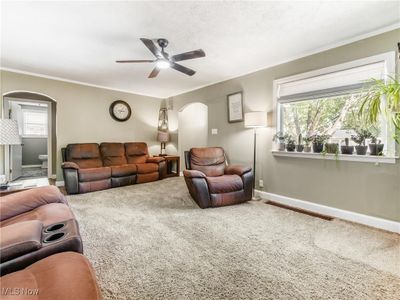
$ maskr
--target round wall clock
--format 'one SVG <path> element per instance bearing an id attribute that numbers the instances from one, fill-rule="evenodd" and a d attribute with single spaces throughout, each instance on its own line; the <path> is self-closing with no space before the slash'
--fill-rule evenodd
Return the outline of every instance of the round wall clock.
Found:
<path id="1" fill-rule="evenodd" d="M 131 114 L 131 109 L 128 103 L 124 101 L 120 100 L 115 100 L 110 106 L 109 111 L 111 116 L 114 120 L 119 121 L 121 122 L 126 121 L 130 118 Z"/>

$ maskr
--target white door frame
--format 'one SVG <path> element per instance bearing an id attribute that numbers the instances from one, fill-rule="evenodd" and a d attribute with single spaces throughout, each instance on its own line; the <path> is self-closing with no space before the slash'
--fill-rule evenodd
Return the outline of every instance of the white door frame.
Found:
<path id="1" fill-rule="evenodd" d="M 12 94 L 12 92 L 3 95 L 3 106 L 2 117 L 8 119 L 9 119 L 9 112 L 10 102 L 22 102 L 41 103 L 47 105 L 48 121 L 48 129 L 47 146 L 48 164 L 47 173 L 48 178 L 53 178 L 52 169 L 52 116 L 52 108 L 54 104 L 53 101 L 48 101 L 31 99 L 19 98 L 8 97 L 7 94 Z M 8 181 L 10 177 L 10 146 L 6 146 L 4 149 L 4 156 L 5 160 L 4 165 L 4 171 Z M 28 92 L 32 94 L 36 94 L 38 93 L 32 92 Z M 50 97 L 46 96 L 50 99 Z"/>

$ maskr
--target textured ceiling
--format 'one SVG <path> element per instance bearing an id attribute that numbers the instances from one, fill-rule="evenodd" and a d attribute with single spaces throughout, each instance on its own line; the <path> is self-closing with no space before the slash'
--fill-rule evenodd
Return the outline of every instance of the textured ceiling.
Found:
<path id="1" fill-rule="evenodd" d="M 46 75 L 158 97 L 167 97 L 244 74 L 289 60 L 386 27 L 394 25 L 400 21 L 400 1 L 353 2 L 349 1 L 335 2 L 194 2 L 10 2 L 1 1 L 1 67 Z M 190 77 L 169 69 L 163 70 L 156 79 L 146 79 L 153 68 L 153 64 L 115 64 L 115 59 L 153 59 L 152 55 L 140 41 L 140 37 L 152 38 L 165 37 L 171 42 L 166 51 L 173 54 L 201 48 L 206 52 L 207 57 L 181 63 L 197 71 L 195 75 Z"/>

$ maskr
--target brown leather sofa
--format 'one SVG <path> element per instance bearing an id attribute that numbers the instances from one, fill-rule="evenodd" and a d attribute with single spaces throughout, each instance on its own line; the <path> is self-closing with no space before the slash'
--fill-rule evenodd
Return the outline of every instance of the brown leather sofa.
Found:
<path id="1" fill-rule="evenodd" d="M 75 144 L 70 144 L 62 150 L 64 163 L 62 165 L 65 187 L 68 194 L 84 193 L 133 184 L 155 181 L 164 178 L 166 173 L 166 166 L 165 159 L 161 157 L 150 157 L 148 151 L 147 143 L 137 142 L 130 143 L 102 143 L 99 145 L 95 143 Z"/>
<path id="2" fill-rule="evenodd" d="M 23 270 L 0 277 L 0 285 L 2 289 L 1 300 L 23 300 L 27 299 L 46 300 L 50 299 L 65 300 L 75 299 L 96 300 L 102 299 L 101 293 L 96 281 L 94 272 L 89 262 L 83 255 L 73 252 L 64 252 L 50 256 L 31 265 Z"/>
<path id="3" fill-rule="evenodd" d="M 0 271 L 1 275 L 20 270 L 37 261 L 56 253 L 67 251 L 83 252 L 82 241 L 80 236 L 78 224 L 75 219 L 73 214 L 61 192 L 54 186 L 47 186 L 11 194 L 0 198 Z"/>
<path id="4" fill-rule="evenodd" d="M 252 196 L 253 176 L 251 167 L 236 166 L 228 166 L 226 162 L 225 153 L 223 149 L 219 147 L 210 147 L 208 148 L 193 148 L 189 151 L 185 151 L 185 158 L 186 170 L 183 171 L 186 184 L 192 197 L 201 208 L 214 207 L 236 204 L 251 200 Z"/>

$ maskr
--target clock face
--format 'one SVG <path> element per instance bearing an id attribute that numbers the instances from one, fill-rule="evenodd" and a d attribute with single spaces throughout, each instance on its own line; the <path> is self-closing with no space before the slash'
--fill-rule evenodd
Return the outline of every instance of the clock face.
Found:
<path id="1" fill-rule="evenodd" d="M 121 100 L 117 100 L 112 103 L 109 110 L 111 115 L 113 118 L 114 119 L 118 121 L 125 121 L 129 119 L 131 115 L 131 109 L 128 103 L 125 102 Z"/>

